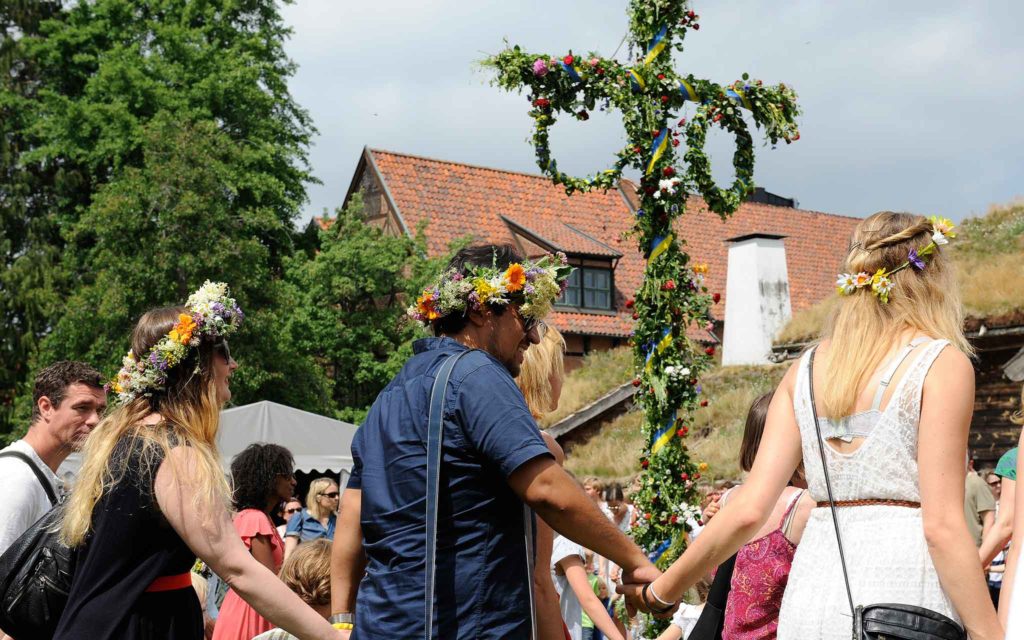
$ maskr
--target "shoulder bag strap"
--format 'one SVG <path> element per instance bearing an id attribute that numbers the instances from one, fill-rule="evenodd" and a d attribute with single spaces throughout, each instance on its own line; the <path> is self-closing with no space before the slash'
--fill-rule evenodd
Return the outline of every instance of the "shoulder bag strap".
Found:
<path id="1" fill-rule="evenodd" d="M 838 522 L 837 513 L 824 449 L 825 445 L 820 426 L 815 403 L 813 379 L 813 365 L 816 348 L 811 350 L 809 357 L 807 374 L 808 378 L 808 389 L 812 415 L 816 432 L 829 502 L 834 525 L 843 574 L 850 608 L 854 620 L 855 632 L 858 624 L 856 607 L 855 607 L 850 584 L 844 550 Z"/>
<path id="2" fill-rule="evenodd" d="M 437 513 L 442 452 L 443 424 L 446 390 L 449 379 L 457 361 L 472 350 L 468 350 L 461 353 L 450 356 L 442 363 L 436 375 L 430 398 L 428 418 L 427 447 L 426 530 L 425 581 L 425 640 L 432 640 L 435 581 L 437 534 Z"/>
<path id="3" fill-rule="evenodd" d="M 0 453 L 0 457 L 13 457 L 22 460 L 34 473 L 45 492 L 52 508 L 58 503 L 58 498 L 52 486 L 43 473 L 31 459 L 30 457 L 23 453 L 18 451 L 5 451 Z"/>

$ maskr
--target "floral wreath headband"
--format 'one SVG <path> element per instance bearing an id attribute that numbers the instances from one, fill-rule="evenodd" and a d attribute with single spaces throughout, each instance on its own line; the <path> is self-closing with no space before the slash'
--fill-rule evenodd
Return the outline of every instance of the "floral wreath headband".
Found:
<path id="1" fill-rule="evenodd" d="M 947 218 L 939 218 L 931 215 L 930 220 L 932 224 L 932 238 L 928 245 L 919 251 L 915 249 L 910 250 L 906 261 L 888 272 L 885 268 L 879 268 L 872 276 L 865 272 L 860 272 L 856 274 L 847 273 L 839 274 L 836 284 L 839 294 L 846 296 L 851 295 L 861 289 L 870 288 L 871 292 L 884 304 L 888 304 L 888 297 L 894 286 L 892 276 L 897 273 L 910 267 L 920 270 L 924 269 L 926 265 L 925 259 L 930 257 L 937 251 L 939 246 L 948 244 L 950 239 L 956 237 L 953 223 Z"/>
<path id="2" fill-rule="evenodd" d="M 204 338 L 225 338 L 236 332 L 243 322 L 244 314 L 230 294 L 226 283 L 214 283 L 207 280 L 204 285 L 189 297 L 185 306 L 187 313 L 180 314 L 172 330 L 155 345 L 146 356 L 140 359 L 130 350 L 123 360 L 123 367 L 107 388 L 117 393 L 117 404 L 125 404 L 139 397 L 150 397 L 155 393 L 165 389 L 169 370 L 183 361 L 188 355 L 190 349 L 198 347 Z"/>
<path id="3" fill-rule="evenodd" d="M 525 317 L 539 321 L 550 312 L 555 301 L 564 291 L 573 268 L 568 265 L 566 256 L 560 252 L 553 256 L 547 255 L 535 261 L 525 261 L 511 264 L 504 271 L 495 266 L 469 266 L 469 273 L 465 275 L 453 269 L 442 274 L 437 282 L 423 290 L 416 303 L 408 308 L 407 315 L 426 326 L 453 313 L 464 313 L 468 310 L 480 310 L 485 304 L 502 305 L 521 301 L 519 311 Z"/>

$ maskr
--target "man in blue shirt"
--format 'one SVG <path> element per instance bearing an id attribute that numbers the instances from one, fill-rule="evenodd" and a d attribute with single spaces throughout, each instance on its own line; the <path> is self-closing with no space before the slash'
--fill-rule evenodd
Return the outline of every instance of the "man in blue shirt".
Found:
<path id="1" fill-rule="evenodd" d="M 450 355 L 474 349 L 457 364 L 446 390 L 439 506 L 433 638 L 451 639 L 478 638 L 526 639 L 531 637 L 529 542 L 534 533 L 522 516 L 524 502 L 560 533 L 622 566 L 632 581 L 650 581 L 659 574 L 641 550 L 614 526 L 552 457 L 515 383 L 525 350 L 539 341 L 537 323 L 559 293 L 559 284 L 571 271 L 560 261 L 524 262 L 511 248 L 489 245 L 466 248 L 457 254 L 437 285 L 425 291 L 409 314 L 431 325 L 437 337 L 416 341 L 413 356 L 378 397 L 352 443 L 354 466 L 343 500 L 332 556 L 332 608 L 342 622 L 354 619 L 353 637 L 361 640 L 424 637 L 426 444 L 429 397 L 437 370 Z"/>

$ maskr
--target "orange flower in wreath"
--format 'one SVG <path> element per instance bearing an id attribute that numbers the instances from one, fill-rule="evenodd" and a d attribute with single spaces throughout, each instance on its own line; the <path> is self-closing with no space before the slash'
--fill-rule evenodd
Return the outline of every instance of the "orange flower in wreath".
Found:
<path id="1" fill-rule="evenodd" d="M 417 298 L 417 309 L 421 316 L 428 321 L 432 321 L 438 319 L 440 316 L 435 306 L 435 299 L 432 291 L 425 291 L 421 296 Z"/>
<path id="2" fill-rule="evenodd" d="M 169 335 L 172 341 L 176 342 L 183 345 L 188 345 L 191 339 L 193 333 L 196 328 L 196 323 L 190 315 L 186 314 L 180 314 L 178 322 L 174 327 Z"/>
<path id="3" fill-rule="evenodd" d="M 526 282 L 526 274 L 522 265 L 518 263 L 514 263 L 508 267 L 505 273 L 505 279 L 507 283 L 506 288 L 507 292 L 514 293 L 520 291 L 524 286 Z"/>

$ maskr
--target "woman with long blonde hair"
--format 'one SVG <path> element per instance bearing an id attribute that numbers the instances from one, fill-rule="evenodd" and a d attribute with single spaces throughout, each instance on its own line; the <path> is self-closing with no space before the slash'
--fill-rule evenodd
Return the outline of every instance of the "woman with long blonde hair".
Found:
<path id="1" fill-rule="evenodd" d="M 191 587 L 190 570 L 197 555 L 268 620 L 304 638 L 333 639 L 346 637 L 304 604 L 247 551 L 232 525 L 229 490 L 220 466 L 216 443 L 220 407 L 231 399 L 230 378 L 237 366 L 228 349 L 227 338 L 240 326 L 243 316 L 224 284 L 207 282 L 184 306 L 154 309 L 141 316 L 132 334 L 131 349 L 113 386 L 118 406 L 96 427 L 83 450 L 83 468 L 65 510 L 61 533 L 65 542 L 79 552 L 68 601 L 55 634 L 55 639 L 122 640 L 149 639 L 202 640 L 203 622 L 201 607 Z"/>
<path id="2" fill-rule="evenodd" d="M 950 221 L 882 211 L 857 225 L 838 284 L 841 297 L 818 344 L 789 369 L 770 404 L 766 427 L 748 479 L 680 558 L 653 584 L 619 587 L 636 607 L 659 610 L 674 602 L 705 573 L 729 557 L 762 526 L 801 460 L 818 507 L 813 509 L 796 554 L 780 613 L 778 639 L 849 639 L 853 623 L 825 484 L 822 456 L 828 466 L 843 542 L 854 606 L 893 603 L 922 607 L 961 622 L 972 640 L 1001 640 L 1003 633 L 988 594 L 977 552 L 968 532 L 963 510 L 966 443 L 974 404 L 974 373 L 962 327 L 962 311 L 953 270 L 942 247 L 955 235 Z M 820 451 L 814 412 L 816 407 L 825 445 Z M 816 401 L 812 407 L 811 370 Z"/>
<path id="3" fill-rule="evenodd" d="M 285 558 L 288 558 L 300 543 L 321 539 L 333 540 L 336 526 L 340 497 L 339 487 L 336 481 L 328 477 L 320 477 L 311 481 L 306 498 L 306 507 L 289 519 L 284 536 L 285 544 Z"/>

